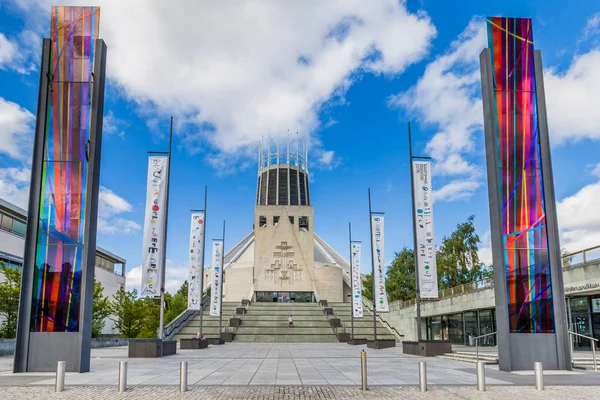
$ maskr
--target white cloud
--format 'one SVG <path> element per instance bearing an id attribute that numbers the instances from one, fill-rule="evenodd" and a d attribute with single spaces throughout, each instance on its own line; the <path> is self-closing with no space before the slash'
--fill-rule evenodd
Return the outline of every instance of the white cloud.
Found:
<path id="1" fill-rule="evenodd" d="M 318 164 L 322 167 L 327 169 L 331 169 L 334 165 L 334 151 L 322 151 L 320 156 L 318 160 Z"/>
<path id="2" fill-rule="evenodd" d="M 347 90 L 362 73 L 398 75 L 410 65 L 421 60 L 427 53 L 436 30 L 425 12 L 408 13 L 405 2 L 394 0 L 348 1 L 344 0 L 288 2 L 260 0 L 245 3 L 180 1 L 173 7 L 162 0 L 131 1 L 98 0 L 101 10 L 101 35 L 109 45 L 107 74 L 112 81 L 119 86 L 124 96 L 138 104 L 138 111 L 149 119 L 149 127 L 171 114 L 176 115 L 177 133 L 183 135 L 187 147 L 192 151 L 208 142 L 224 153 L 237 156 L 247 150 L 247 156 L 254 158 L 254 151 L 249 151 L 267 131 L 284 131 L 289 127 L 304 134 L 313 134 L 324 122 L 320 121 L 319 113 L 323 105 L 342 100 Z M 53 0 L 39 0 L 23 5 L 15 2 L 26 14 L 41 8 L 46 16 Z M 88 1 L 75 0 L 71 4 L 82 4 Z"/>
<path id="3" fill-rule="evenodd" d="M 481 238 L 482 245 L 479 249 L 478 254 L 480 260 L 484 265 L 489 266 L 493 266 L 493 260 L 491 244 L 491 234 L 488 230 Z"/>
<path id="4" fill-rule="evenodd" d="M 15 159 L 23 160 L 31 157 L 35 117 L 31 112 L 15 103 L 0 97 L 0 154 L 3 153 Z"/>
<path id="5" fill-rule="evenodd" d="M 464 158 L 464 154 L 472 151 L 474 142 L 473 135 L 482 129 L 482 105 L 479 95 L 480 89 L 479 54 L 486 44 L 486 24 L 481 18 L 474 18 L 455 41 L 451 43 L 449 50 L 427 65 L 425 71 L 416 84 L 407 91 L 399 93 L 389 99 L 390 106 L 402 108 L 425 123 L 435 127 L 439 130 L 428 143 L 426 150 L 434 158 L 436 174 L 444 175 L 466 175 L 472 178 L 478 176 L 477 168 Z"/>
<path id="6" fill-rule="evenodd" d="M 553 68 L 547 69 L 544 74 L 549 125 L 551 137 L 556 144 L 566 143 L 570 140 L 586 139 L 600 140 L 600 120 L 597 116 L 597 109 L 596 105 L 600 103 L 600 65 L 600 49 L 595 49 L 587 53 L 576 56 L 567 70 L 562 73 Z"/>
<path id="7" fill-rule="evenodd" d="M 103 118 L 103 135 L 113 135 L 118 136 L 122 138 L 125 136 L 125 128 L 129 126 L 127 122 L 118 118 L 113 114 L 111 109 Z"/>
<path id="8" fill-rule="evenodd" d="M 434 191 L 434 201 L 436 202 L 461 200 L 470 198 L 483 183 L 477 180 L 453 180 L 441 188 Z"/>
<path id="9" fill-rule="evenodd" d="M 0 70 L 5 68 L 12 63 L 17 54 L 17 46 L 7 38 L 4 34 L 0 33 Z"/>
<path id="10" fill-rule="evenodd" d="M 39 38 L 32 31 L 26 30 L 19 35 L 19 38 L 11 40 L 7 36 L 0 32 L 0 70 L 12 70 L 22 74 L 28 74 L 35 70 L 35 65 L 29 60 L 39 46 Z"/>
<path id="11" fill-rule="evenodd" d="M 599 33 L 600 33 L 600 13 L 596 13 L 591 16 L 588 20 L 585 27 L 582 29 L 583 34 L 581 40 L 584 41 Z"/>
<path id="12" fill-rule="evenodd" d="M 590 172 L 591 175 L 596 177 L 599 178 L 600 178 L 600 163 L 599 163 L 594 166 L 592 166 L 592 168 Z"/>
<path id="13" fill-rule="evenodd" d="M 140 225 L 134 221 L 125 219 L 118 215 L 133 211 L 133 206 L 124 199 L 105 187 L 101 187 L 99 195 L 98 226 L 98 234 L 130 234 L 141 229 Z"/>
<path id="14" fill-rule="evenodd" d="M 0 168 L 0 197 L 5 200 L 18 206 L 26 210 L 28 205 L 29 187 L 30 176 L 31 172 L 29 168 L 24 167 L 22 168 Z"/>
<path id="15" fill-rule="evenodd" d="M 598 199 L 600 199 L 600 181 L 584 187 L 574 194 L 565 198 L 557 203 L 558 222 L 561 229 L 561 245 L 571 252 L 580 250 L 600 244 L 600 207 L 598 207 Z"/>
<path id="16" fill-rule="evenodd" d="M 167 260 L 165 291 L 174 295 L 183 283 L 188 277 L 188 267 L 174 264 L 171 260 Z M 136 289 L 140 294 L 142 273 L 142 266 L 137 266 L 126 273 L 126 280 L 127 290 L 131 290 Z"/>

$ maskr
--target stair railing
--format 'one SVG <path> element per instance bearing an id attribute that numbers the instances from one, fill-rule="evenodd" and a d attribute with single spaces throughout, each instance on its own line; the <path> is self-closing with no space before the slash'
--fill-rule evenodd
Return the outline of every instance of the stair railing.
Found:
<path id="1" fill-rule="evenodd" d="M 401 342 L 403 340 L 404 336 L 404 335 L 399 332 L 396 328 L 392 326 L 386 321 L 378 314 L 377 313 L 377 317 L 378 321 L 382 323 L 382 325 L 386 326 L 389 331 Z M 373 312 L 373 305 L 371 301 L 370 300 L 363 297 L 362 299 L 363 303 L 364 306 L 372 312 Z"/>
<path id="2" fill-rule="evenodd" d="M 479 339 L 497 334 L 497 332 L 494 332 L 490 333 L 482 335 L 475 337 L 474 338 L 476 345 L 476 361 L 480 360 L 479 359 Z"/>
<path id="3" fill-rule="evenodd" d="M 573 346 L 574 336 L 581 337 L 586 339 L 591 340 L 591 344 L 593 359 L 593 365 L 594 371 L 597 371 L 596 352 L 596 344 L 599 340 L 593 337 L 588 336 L 574 332 L 570 331 L 568 331 L 569 335 L 570 335 L 571 351 L 571 363 L 573 366 L 574 362 L 574 351 Z"/>
<path id="4" fill-rule="evenodd" d="M 164 336 L 165 340 L 170 340 L 181 331 L 181 330 L 188 322 L 191 319 L 200 312 L 202 312 L 204 306 L 208 303 L 210 299 L 208 295 L 205 295 L 202 300 L 201 305 L 200 311 L 191 309 L 186 309 L 164 327 Z"/>

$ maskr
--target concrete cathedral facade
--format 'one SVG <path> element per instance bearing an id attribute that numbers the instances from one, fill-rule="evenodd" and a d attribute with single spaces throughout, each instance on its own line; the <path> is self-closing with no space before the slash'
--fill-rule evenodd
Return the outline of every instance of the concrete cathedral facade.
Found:
<path id="1" fill-rule="evenodd" d="M 298 143 L 296 154 L 292 154 L 288 143 L 287 150 L 272 152 L 270 148 L 259 150 L 259 161 L 257 191 L 253 230 L 225 256 L 223 293 L 224 301 L 238 301 L 245 299 L 261 302 L 312 302 L 325 299 L 331 302 L 349 302 L 350 288 L 349 263 L 314 232 L 315 221 L 313 207 L 310 203 L 309 178 L 306 147 Z"/>

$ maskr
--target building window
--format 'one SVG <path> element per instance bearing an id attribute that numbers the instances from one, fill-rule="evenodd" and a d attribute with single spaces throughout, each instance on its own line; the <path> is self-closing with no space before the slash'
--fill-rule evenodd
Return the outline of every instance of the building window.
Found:
<path id="1" fill-rule="evenodd" d="M 278 216 L 274 216 L 273 219 L 273 225 L 276 226 L 278 224 L 279 220 L 280 217 Z"/>
<path id="2" fill-rule="evenodd" d="M 25 237 L 26 233 L 26 224 L 22 222 L 17 220 L 13 220 L 13 223 L 12 232 L 17 235 L 23 237 Z"/>
<path id="3" fill-rule="evenodd" d="M 294 216 L 289 216 L 289 220 L 291 225 L 294 225 Z"/>
<path id="4" fill-rule="evenodd" d="M 299 226 L 300 230 L 305 230 L 306 232 L 309 228 L 309 224 L 308 217 L 306 216 L 303 216 L 299 217 Z"/>
<path id="5" fill-rule="evenodd" d="M 0 226 L 1 229 L 9 231 L 12 231 L 13 219 L 10 217 L 6 215 L 2 215 L 2 220 Z"/>
<path id="6" fill-rule="evenodd" d="M 266 216 L 260 216 L 259 219 L 259 227 L 266 227 L 267 225 L 267 220 Z"/>
<path id="7" fill-rule="evenodd" d="M 26 225 L 22 222 L 9 216 L 4 214 L 0 214 L 0 229 L 10 232 L 16 235 L 21 237 L 25 237 L 26 229 Z"/>

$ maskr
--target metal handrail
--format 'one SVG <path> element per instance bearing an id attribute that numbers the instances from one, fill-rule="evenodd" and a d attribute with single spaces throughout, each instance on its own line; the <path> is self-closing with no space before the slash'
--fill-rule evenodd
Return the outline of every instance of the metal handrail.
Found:
<path id="1" fill-rule="evenodd" d="M 599 245 L 587 248 L 577 251 L 576 252 L 568 253 L 562 256 L 563 260 L 565 258 L 574 257 L 575 255 L 582 254 L 583 258 L 583 263 L 585 263 L 588 261 L 586 256 L 586 252 L 587 252 L 600 249 L 600 245 Z"/>
<path id="2" fill-rule="evenodd" d="M 378 319 L 382 324 L 386 325 L 389 330 L 392 331 L 399 341 L 401 341 L 404 336 L 404 335 L 399 332 L 396 328 L 392 326 L 386 321 L 382 318 L 380 314 L 376 314 Z M 369 300 L 363 297 L 362 300 L 363 300 L 363 304 L 365 308 L 369 308 L 372 313 L 373 311 L 373 303 Z"/>
<path id="3" fill-rule="evenodd" d="M 478 361 L 479 351 L 479 339 L 481 339 L 481 338 L 497 334 L 497 332 L 494 332 L 490 333 L 478 336 L 473 339 L 476 341 L 476 361 Z"/>
<path id="4" fill-rule="evenodd" d="M 594 371 L 597 371 L 596 352 L 595 348 L 596 346 L 594 342 L 598 342 L 599 340 L 595 338 L 578 333 L 570 331 L 567 332 L 571 335 L 578 336 L 592 341 L 591 346 L 592 347 L 593 363 Z M 571 344 L 571 360 L 572 366 L 574 363 L 574 357 L 573 340 L 570 340 Z"/>

